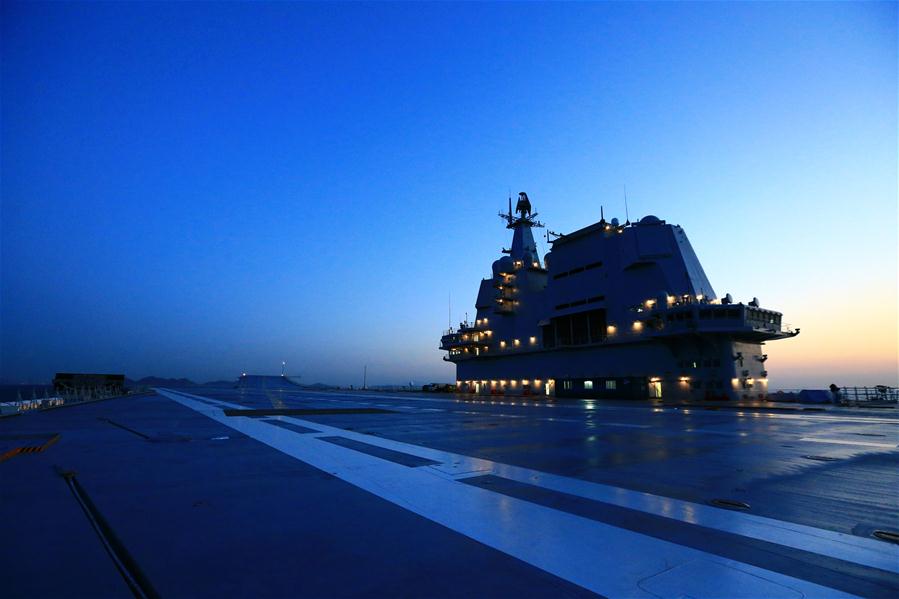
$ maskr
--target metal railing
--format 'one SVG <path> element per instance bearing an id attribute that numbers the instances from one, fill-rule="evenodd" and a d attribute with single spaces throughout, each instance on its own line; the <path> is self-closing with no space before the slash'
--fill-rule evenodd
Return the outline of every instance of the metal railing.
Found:
<path id="1" fill-rule="evenodd" d="M 880 385 L 872 387 L 840 387 L 839 394 L 839 399 L 842 404 L 854 405 L 874 403 L 893 404 L 899 403 L 899 388 Z"/>

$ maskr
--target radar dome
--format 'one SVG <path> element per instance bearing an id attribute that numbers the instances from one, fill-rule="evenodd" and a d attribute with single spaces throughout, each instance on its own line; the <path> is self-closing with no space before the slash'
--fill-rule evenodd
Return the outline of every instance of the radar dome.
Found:
<path id="1" fill-rule="evenodd" d="M 512 273 L 514 270 L 514 264 L 512 258 L 509 256 L 504 256 L 495 262 L 495 273 Z"/>
<path id="2" fill-rule="evenodd" d="M 647 215 L 640 220 L 640 225 L 649 225 L 658 224 L 662 221 L 657 217 L 653 215 Z"/>

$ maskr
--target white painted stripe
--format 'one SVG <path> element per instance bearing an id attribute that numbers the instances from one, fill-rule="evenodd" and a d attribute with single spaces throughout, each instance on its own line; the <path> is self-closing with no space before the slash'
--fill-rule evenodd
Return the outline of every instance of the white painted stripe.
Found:
<path id="1" fill-rule="evenodd" d="M 443 463 L 452 466 L 437 470 L 442 474 L 454 478 L 491 474 L 532 485 L 680 521 L 794 548 L 892 572 L 899 573 L 899 547 L 875 540 L 750 514 L 736 512 L 715 507 L 523 468 L 350 431 L 292 417 L 282 417 L 282 419 L 310 428 Z M 244 406 L 225 402 L 217 402 L 238 409 Z"/>
<path id="2" fill-rule="evenodd" d="M 825 438 L 804 437 L 799 439 L 799 441 L 821 443 L 836 444 L 853 446 L 872 447 L 881 448 L 896 449 L 898 445 L 894 444 L 861 441 L 857 441 L 841 439 Z"/>
<path id="3" fill-rule="evenodd" d="M 852 595 L 781 574 L 577 516 L 435 475 L 435 470 L 426 468 L 410 468 L 305 435 L 296 434 L 255 419 L 224 416 L 221 410 L 192 399 L 187 395 L 159 389 L 159 393 L 173 400 L 293 457 L 448 528 L 594 592 L 611 597 L 656 597 L 641 586 L 641 582 L 681 567 L 716 571 L 715 585 L 696 585 L 692 577 L 664 581 L 665 587 L 680 586 L 696 598 L 709 597 L 783 594 L 787 597 L 793 591 L 805 596 L 828 597 L 848 597 Z M 302 421 L 304 426 L 327 428 L 310 422 Z"/>
<path id="4" fill-rule="evenodd" d="M 884 424 L 899 425 L 899 419 L 895 418 L 866 417 L 854 416 L 847 416 L 843 414 L 826 415 L 816 414 L 795 414 L 773 413 L 751 412 L 735 412 L 737 416 L 748 418 L 755 418 L 778 419 L 841 424 L 852 423 L 875 424 Z M 710 411 L 709 414 L 725 415 L 721 412 Z"/>

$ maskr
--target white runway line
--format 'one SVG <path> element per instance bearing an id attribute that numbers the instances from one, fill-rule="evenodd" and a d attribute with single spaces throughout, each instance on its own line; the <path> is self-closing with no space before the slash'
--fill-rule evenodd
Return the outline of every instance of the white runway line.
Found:
<path id="1" fill-rule="evenodd" d="M 852 446 L 871 447 L 893 449 L 897 449 L 897 444 L 882 443 L 862 441 L 857 441 L 841 439 L 807 437 L 799 438 L 799 441 L 821 443 L 847 445 Z"/>
<path id="2" fill-rule="evenodd" d="M 793 591 L 810 596 L 847 596 L 839 591 L 679 545 L 458 482 L 454 477 L 488 472 L 524 482 L 630 507 L 649 513 L 687 510 L 681 520 L 803 549 L 896 572 L 896 553 L 875 541 L 714 508 L 543 473 L 383 439 L 291 417 L 278 417 L 316 430 L 443 462 L 435 467 L 409 468 L 337 445 L 319 442 L 314 436 L 296 434 L 255 419 L 224 416 L 221 410 L 191 399 L 196 396 L 159 390 L 160 394 L 322 470 L 447 527 L 579 585 L 607 596 L 649 596 L 638 582 L 696 561 L 716 570 L 715 594 L 725 596 L 754 592 L 770 596 L 778 588 L 787 596 Z M 688 584 L 690 594 L 699 598 L 703 590 Z"/>

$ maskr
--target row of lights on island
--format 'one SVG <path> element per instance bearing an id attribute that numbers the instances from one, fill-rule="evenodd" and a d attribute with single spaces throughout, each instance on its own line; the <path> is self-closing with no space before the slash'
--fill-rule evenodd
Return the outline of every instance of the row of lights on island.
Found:
<path id="1" fill-rule="evenodd" d="M 508 386 L 515 388 L 519 381 L 518 379 L 504 379 L 500 380 L 457 380 L 456 384 L 459 388 L 463 383 L 470 386 L 471 385 L 479 383 L 486 386 L 489 383 L 491 387 L 499 386 L 503 387 Z M 535 386 L 539 386 L 543 383 L 543 379 L 521 379 L 520 382 L 522 386 L 530 385 L 532 381 Z M 555 384 L 554 379 L 547 379 L 546 382 L 551 386 Z"/>
<path id="2" fill-rule="evenodd" d="M 533 346 L 537 344 L 537 340 L 536 336 L 532 336 L 528 338 L 529 345 Z M 514 347 L 521 347 L 521 340 L 516 338 L 512 342 Z M 500 340 L 500 348 L 504 350 L 507 346 L 507 342 L 504 340 Z"/>
<path id="3" fill-rule="evenodd" d="M 632 331 L 636 333 L 642 332 L 644 328 L 644 323 L 639 320 L 635 320 L 631 326 Z M 617 326 L 610 323 L 607 327 L 607 336 L 614 336 L 617 332 Z M 648 299 L 642 305 L 647 309 L 651 309 L 657 304 L 657 300 L 653 299 Z M 667 301 L 668 305 L 673 305 L 679 298 L 676 296 L 667 296 Z M 476 326 L 485 325 L 488 323 L 488 318 L 476 320 Z M 519 339 L 514 339 L 513 342 L 514 347 L 520 347 L 521 343 Z M 694 299 L 701 302 L 704 297 L 703 294 L 697 294 Z M 503 340 L 500 343 L 500 348 L 504 350 L 507 346 L 507 342 Z M 536 344 L 536 337 L 530 337 L 529 341 L 531 346 Z M 682 299 L 689 301 L 690 295 L 683 295 Z M 710 303 L 720 303 L 720 300 L 710 300 Z M 493 331 L 485 331 L 486 335 L 490 336 Z"/>

